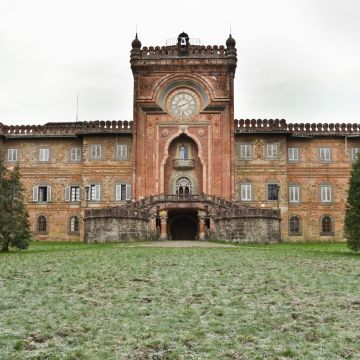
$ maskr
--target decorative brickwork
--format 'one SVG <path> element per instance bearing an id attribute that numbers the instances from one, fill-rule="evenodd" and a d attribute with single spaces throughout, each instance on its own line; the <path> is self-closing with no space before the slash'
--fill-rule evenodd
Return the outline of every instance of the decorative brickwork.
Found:
<path id="1" fill-rule="evenodd" d="M 343 219 L 351 166 L 360 147 L 360 124 L 289 124 L 284 120 L 234 119 L 234 96 L 233 81 L 237 64 L 236 42 L 230 34 L 225 46 L 201 46 L 183 32 L 170 46 L 143 47 L 137 36 L 132 43 L 130 61 L 134 79 L 134 121 L 104 121 L 49 123 L 42 125 L 14 126 L 0 124 L 0 145 L 8 168 L 19 162 L 34 237 L 41 240 L 84 240 L 90 242 L 121 241 L 152 238 L 169 239 L 185 236 L 200 239 L 211 238 L 240 242 L 313 241 L 343 241 Z M 79 221 L 79 228 L 70 227 L 73 216 Z M 323 231 L 322 221 L 325 217 L 329 231 Z"/>

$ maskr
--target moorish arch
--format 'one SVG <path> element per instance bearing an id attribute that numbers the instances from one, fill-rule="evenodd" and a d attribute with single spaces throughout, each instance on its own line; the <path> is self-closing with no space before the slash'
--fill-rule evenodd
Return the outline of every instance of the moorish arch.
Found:
<path id="1" fill-rule="evenodd" d="M 176 194 L 181 195 L 191 195 L 193 190 L 193 186 L 191 181 L 188 177 L 184 176 L 180 176 L 176 181 L 175 184 L 175 188 Z"/>
<path id="2" fill-rule="evenodd" d="M 167 194 L 176 194 L 176 180 L 181 177 L 187 177 L 190 181 L 192 185 L 192 193 L 195 194 L 205 191 L 207 185 L 206 172 L 206 166 L 201 156 L 201 146 L 199 141 L 195 138 L 182 131 L 169 139 L 165 145 L 165 155 L 160 167 L 160 192 Z"/>

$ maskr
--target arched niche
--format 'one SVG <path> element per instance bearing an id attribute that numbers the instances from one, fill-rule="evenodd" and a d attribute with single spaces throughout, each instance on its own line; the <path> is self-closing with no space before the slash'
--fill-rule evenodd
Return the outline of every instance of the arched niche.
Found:
<path id="1" fill-rule="evenodd" d="M 202 162 L 199 156 L 199 149 L 197 143 L 190 137 L 184 134 L 181 134 L 174 138 L 169 144 L 167 150 L 167 157 L 164 166 L 164 187 L 165 193 L 172 194 L 177 194 L 176 181 L 182 177 L 188 178 L 191 184 L 191 194 L 197 194 L 202 191 L 203 177 L 202 167 L 203 168 Z M 187 159 L 181 159 L 181 150 L 183 147 L 187 147 Z"/>

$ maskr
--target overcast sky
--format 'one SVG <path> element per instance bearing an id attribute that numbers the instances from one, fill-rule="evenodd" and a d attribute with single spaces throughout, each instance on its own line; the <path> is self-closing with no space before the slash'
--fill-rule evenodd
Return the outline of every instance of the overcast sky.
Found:
<path id="1" fill-rule="evenodd" d="M 128 1 L 120 0 L 0 0 L 0 122 L 7 124 L 41 124 L 52 121 L 74 121 L 76 117 L 76 95 L 79 90 L 79 120 L 132 120 L 132 107 L 133 81 L 129 61 L 131 45 L 136 29 L 143 46 L 165 45 L 167 39 L 176 37 L 183 30 L 194 38 L 200 38 L 202 45 L 224 45 L 231 27 L 238 51 L 238 64 L 235 81 L 235 118 L 284 118 L 289 122 L 360 122 L 360 0 L 354 0 L 190 0 L 173 1 L 169 0 Z"/>

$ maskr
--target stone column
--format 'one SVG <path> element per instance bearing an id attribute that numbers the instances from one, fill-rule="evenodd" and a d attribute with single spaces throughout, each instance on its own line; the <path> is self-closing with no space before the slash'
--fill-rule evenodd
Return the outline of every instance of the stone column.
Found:
<path id="1" fill-rule="evenodd" d="M 151 234 L 155 239 L 156 235 L 156 214 L 152 213 L 150 217 L 150 230 Z"/>
<path id="2" fill-rule="evenodd" d="M 205 218 L 206 213 L 203 211 L 198 211 L 199 227 L 199 240 L 205 240 L 206 231 Z"/>
<path id="3" fill-rule="evenodd" d="M 162 240 L 167 240 L 167 219 L 168 219 L 167 215 L 167 211 L 166 210 L 162 210 L 161 212 L 160 210 L 161 227 L 161 231 L 160 238 Z"/>

